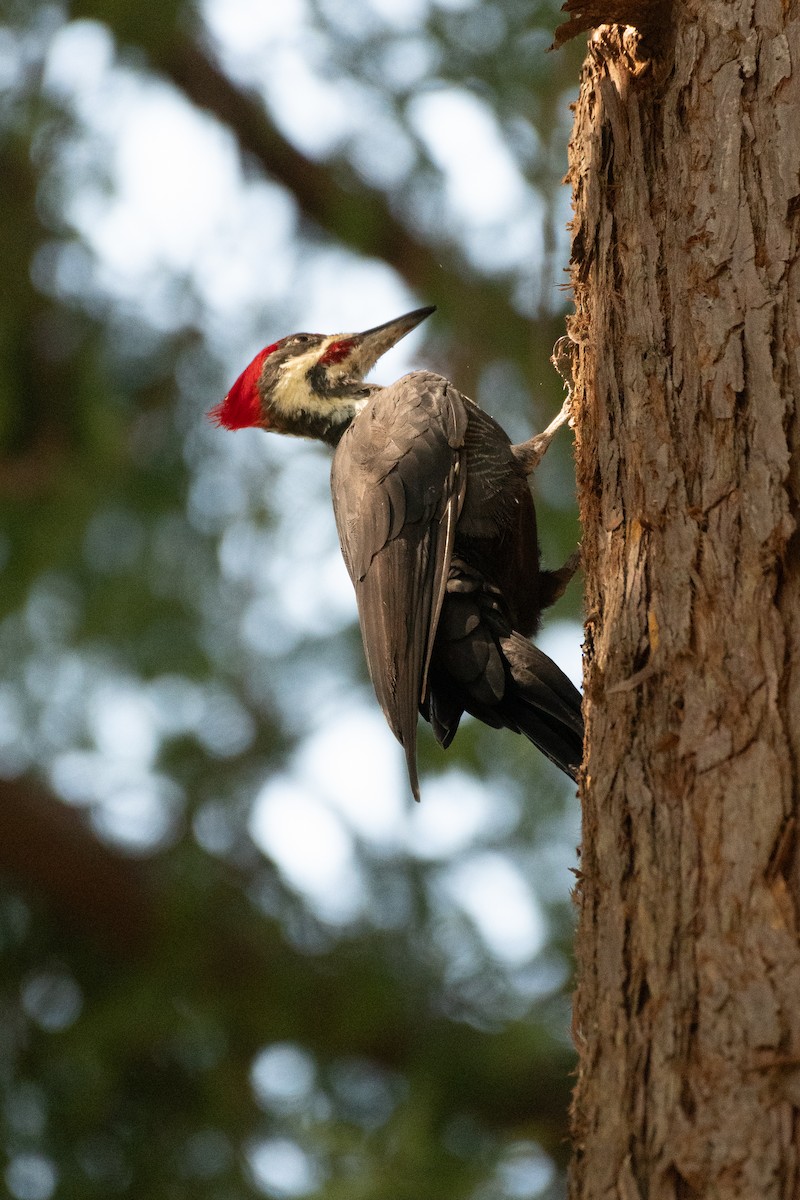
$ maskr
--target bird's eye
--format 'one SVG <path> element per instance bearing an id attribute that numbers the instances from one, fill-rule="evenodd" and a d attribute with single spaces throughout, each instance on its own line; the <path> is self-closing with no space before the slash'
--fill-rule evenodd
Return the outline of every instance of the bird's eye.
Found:
<path id="1" fill-rule="evenodd" d="M 298 343 L 306 343 L 310 340 L 308 335 L 304 334 L 300 334 L 295 336 L 294 341 Z"/>

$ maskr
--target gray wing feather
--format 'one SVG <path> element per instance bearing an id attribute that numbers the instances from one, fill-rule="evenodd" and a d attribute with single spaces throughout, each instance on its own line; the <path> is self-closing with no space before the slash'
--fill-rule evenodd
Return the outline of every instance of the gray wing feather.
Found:
<path id="1" fill-rule="evenodd" d="M 354 584 L 367 663 L 376 693 L 390 726 L 405 750 L 413 792 L 417 798 L 416 733 L 419 705 L 425 694 L 430 657 L 444 596 L 458 517 L 465 494 L 464 444 L 467 426 L 466 402 L 445 379 L 419 371 L 376 393 L 342 438 L 335 453 L 331 478 L 334 510 L 344 559 Z"/>

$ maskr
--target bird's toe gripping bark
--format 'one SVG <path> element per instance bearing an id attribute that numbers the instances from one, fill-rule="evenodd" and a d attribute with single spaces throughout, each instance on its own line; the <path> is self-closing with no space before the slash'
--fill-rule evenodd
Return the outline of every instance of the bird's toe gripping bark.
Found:
<path id="1" fill-rule="evenodd" d="M 512 452 L 523 467 L 527 475 L 531 474 L 538 466 L 558 430 L 565 424 L 570 423 L 571 413 L 571 396 L 567 395 L 559 412 L 543 432 L 522 443 L 512 446 Z"/>
<path id="2" fill-rule="evenodd" d="M 540 576 L 540 602 L 542 609 L 550 606 L 561 596 L 581 564 L 581 553 L 580 548 L 571 554 L 561 568 L 553 571 L 541 571 Z"/>

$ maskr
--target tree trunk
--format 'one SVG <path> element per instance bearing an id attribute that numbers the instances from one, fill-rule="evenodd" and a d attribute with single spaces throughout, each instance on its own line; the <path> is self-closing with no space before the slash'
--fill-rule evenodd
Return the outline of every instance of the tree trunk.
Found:
<path id="1" fill-rule="evenodd" d="M 687 0 L 674 6 L 671 31 L 649 42 L 629 26 L 601 26 L 591 39 L 571 143 L 571 181 L 574 189 L 575 395 L 587 597 L 586 673 L 587 755 L 582 786 L 584 814 L 574 1027 L 581 1062 L 573 1107 L 575 1152 L 570 1189 L 573 1200 L 711 1197 L 796 1200 L 800 1193 L 800 974 L 797 811 L 800 781 L 800 544 L 795 531 L 800 493 L 798 206 L 800 199 L 800 7 L 785 0 Z"/>

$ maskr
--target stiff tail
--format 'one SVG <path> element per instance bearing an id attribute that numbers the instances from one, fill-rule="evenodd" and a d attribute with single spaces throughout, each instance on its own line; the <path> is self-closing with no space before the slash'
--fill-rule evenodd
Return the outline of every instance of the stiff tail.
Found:
<path id="1" fill-rule="evenodd" d="M 500 646 L 511 675 L 511 681 L 497 709 L 498 714 L 506 725 L 523 734 L 563 771 L 575 781 L 582 760 L 584 728 L 581 710 L 581 694 L 556 664 L 534 645 L 516 633 L 500 639 Z"/>
<path id="2" fill-rule="evenodd" d="M 500 619 L 489 606 L 490 598 L 452 595 L 445 606 L 432 662 L 429 694 L 420 711 L 431 724 L 436 738 L 445 749 L 452 740 L 465 710 L 493 728 L 505 727 L 524 735 L 574 781 L 582 760 L 584 730 L 580 692 L 550 658 L 520 634 L 503 628 Z"/>

